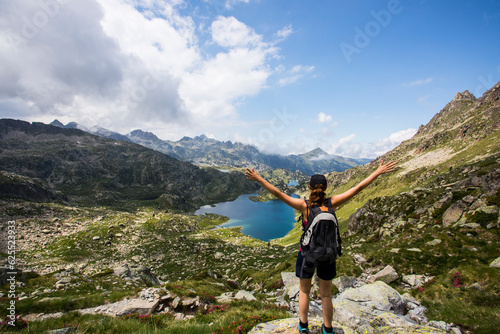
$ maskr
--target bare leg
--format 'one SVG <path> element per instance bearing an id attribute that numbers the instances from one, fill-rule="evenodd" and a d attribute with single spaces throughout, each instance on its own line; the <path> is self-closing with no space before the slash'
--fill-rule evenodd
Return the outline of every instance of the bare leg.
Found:
<path id="1" fill-rule="evenodd" d="M 311 288 L 311 279 L 300 279 L 299 302 L 299 313 L 300 321 L 304 323 L 308 322 L 309 300 L 309 296 Z"/>
<path id="2" fill-rule="evenodd" d="M 319 289 L 322 302 L 323 320 L 325 327 L 332 327 L 333 310 L 331 290 L 332 280 L 326 280 L 319 279 Z M 300 295 L 299 297 L 299 311 L 300 309 Z"/>

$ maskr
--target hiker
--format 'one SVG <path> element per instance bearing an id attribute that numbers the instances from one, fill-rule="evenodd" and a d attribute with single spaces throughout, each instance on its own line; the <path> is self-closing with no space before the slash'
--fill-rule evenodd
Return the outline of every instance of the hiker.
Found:
<path id="1" fill-rule="evenodd" d="M 286 204 L 302 213 L 303 220 L 303 224 L 307 226 L 307 219 L 312 208 L 327 206 L 330 199 L 333 211 L 349 200 L 373 182 L 378 176 L 395 170 L 396 163 L 393 160 L 385 164 L 382 160 L 377 169 L 365 179 L 352 188 L 341 194 L 335 195 L 329 198 L 325 198 L 325 193 L 327 186 L 327 181 L 324 175 L 316 174 L 311 177 L 309 185 L 310 192 L 309 201 L 292 197 L 282 192 L 262 177 L 253 169 L 247 168 L 245 174 L 247 178 L 258 182 L 268 191 Z M 309 333 L 308 323 L 309 301 L 309 297 L 314 271 L 316 269 L 318 278 L 319 290 L 322 302 L 323 317 L 322 334 L 333 333 L 332 323 L 333 315 L 333 311 L 331 291 L 332 280 L 336 275 L 336 261 L 331 262 L 326 261 L 318 263 L 315 268 L 303 268 L 303 256 L 299 249 L 296 265 L 296 276 L 300 278 L 299 303 L 299 332 L 304 334 Z"/>

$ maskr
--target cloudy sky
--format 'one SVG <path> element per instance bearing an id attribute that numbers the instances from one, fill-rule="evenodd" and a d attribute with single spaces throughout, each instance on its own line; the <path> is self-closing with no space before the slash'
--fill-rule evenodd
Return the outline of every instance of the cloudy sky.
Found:
<path id="1" fill-rule="evenodd" d="M 151 131 L 163 139 L 177 140 L 184 136 L 206 135 L 217 139 L 250 143 L 267 152 L 286 154 L 301 153 L 319 147 L 329 153 L 358 158 L 375 158 L 412 136 L 420 125 L 426 123 L 450 101 L 458 91 L 468 90 L 478 97 L 500 80 L 500 2 L 496 0 L 398 0 L 376 1 L 319 0 L 0 0 L 0 117 L 49 123 L 56 118 L 64 123 L 75 121 L 86 127 L 99 126 L 125 134 L 135 129 Z"/>

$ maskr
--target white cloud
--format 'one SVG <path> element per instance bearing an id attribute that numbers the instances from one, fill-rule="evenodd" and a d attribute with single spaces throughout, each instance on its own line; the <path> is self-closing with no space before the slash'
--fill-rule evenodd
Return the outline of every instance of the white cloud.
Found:
<path id="1" fill-rule="evenodd" d="M 294 65 L 289 71 L 285 71 L 284 76 L 283 78 L 279 79 L 278 84 L 282 86 L 295 83 L 296 82 L 306 74 L 313 72 L 315 68 L 314 66 L 313 66 Z M 284 70 L 281 67 L 280 70 Z"/>
<path id="2" fill-rule="evenodd" d="M 369 144 L 365 144 L 355 141 L 356 134 L 352 134 L 342 138 L 332 145 L 328 151 L 331 154 L 354 158 L 368 158 L 372 159 L 382 155 L 398 146 L 402 142 L 411 138 L 418 131 L 415 129 L 402 130 L 391 134 L 387 138 L 383 138 Z"/>
<path id="3" fill-rule="evenodd" d="M 406 83 L 401 84 L 404 86 L 416 86 L 430 83 L 434 80 L 432 79 L 434 78 L 430 77 L 425 79 L 420 79 L 412 82 Z"/>
<path id="4" fill-rule="evenodd" d="M 333 118 L 332 117 L 331 115 L 328 115 L 322 112 L 320 112 L 317 118 L 320 123 L 324 123 L 331 122 Z"/>
<path id="5" fill-rule="evenodd" d="M 402 142 L 409 139 L 414 136 L 418 129 L 408 128 L 410 129 L 403 130 L 393 133 L 387 138 L 383 138 L 374 142 L 371 146 L 372 146 L 371 150 L 373 151 L 374 156 L 379 156 L 391 150 L 397 146 Z"/>
<path id="6" fill-rule="evenodd" d="M 280 40 L 283 40 L 287 38 L 293 33 L 292 25 L 290 24 L 284 27 L 276 33 L 276 37 Z"/>
<path id="7" fill-rule="evenodd" d="M 211 25 L 212 40 L 221 46 L 228 48 L 237 47 L 243 47 L 262 46 L 262 36 L 256 34 L 254 30 L 244 24 L 233 17 L 227 17 L 219 16 Z"/>
<path id="8" fill-rule="evenodd" d="M 257 93 L 266 87 L 268 79 L 273 73 L 268 61 L 278 55 L 277 41 L 264 42 L 264 37 L 233 17 L 218 16 L 211 22 L 209 42 L 224 48 L 214 55 L 203 50 L 205 37 L 191 17 L 181 15 L 176 6 L 182 5 L 182 0 L 74 0 L 62 2 L 54 0 L 27 0 L 20 2 L 4 2 L 0 14 L 0 107 L 9 109 L 1 114 L 30 115 L 34 118 L 53 117 L 74 121 L 92 126 L 98 123 L 115 131 L 129 131 L 131 127 L 145 127 L 161 123 L 186 128 L 193 124 L 208 126 L 224 117 L 235 115 L 235 106 L 246 97 Z M 46 18 L 46 22 L 29 22 L 35 16 Z M 284 37 L 288 30 L 284 28 L 277 35 Z M 41 4 L 52 4 L 48 11 Z"/>

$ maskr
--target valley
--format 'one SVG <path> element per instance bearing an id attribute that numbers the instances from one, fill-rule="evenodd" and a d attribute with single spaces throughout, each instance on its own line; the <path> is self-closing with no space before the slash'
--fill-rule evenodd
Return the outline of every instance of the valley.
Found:
<path id="1" fill-rule="evenodd" d="M 191 214 L 202 205 L 218 203 L 258 189 L 239 172 L 225 173 L 209 168 L 202 168 L 133 143 L 95 136 L 79 130 L 10 120 L 0 120 L 1 215 L 2 225 L 0 307 L 5 310 L 14 302 L 17 316 L 15 331 L 43 333 L 66 328 L 78 333 L 246 333 L 259 324 L 272 321 L 286 327 L 287 319 L 297 317 L 297 301 L 293 275 L 301 230 L 298 222 L 286 237 L 265 242 L 243 235 L 239 228 L 215 228 L 227 221 L 227 217 L 211 214 L 199 216 Z M 382 161 L 398 161 L 397 170 L 380 178 L 336 212 L 341 223 L 343 254 L 337 261 L 337 277 L 332 291 L 336 305 L 335 321 L 345 334 L 367 329 L 375 333 L 493 333 L 499 327 L 500 231 L 500 86 L 500 82 L 478 99 L 468 92 L 460 93 L 411 139 L 367 164 L 327 173 L 329 195 L 344 192 L 367 176 Z M 275 169 L 265 175 L 282 190 L 302 196 L 307 196 L 307 174 Z M 381 289 L 394 298 L 390 304 L 371 311 L 366 317 L 355 316 L 355 310 L 366 311 L 365 305 L 352 304 L 354 292 L 372 295 L 364 289 Z M 15 226 L 16 246 L 15 270 L 9 264 L 7 237 L 10 225 Z M 320 316 L 320 300 L 313 292 L 311 316 Z M 16 299 L 9 298 L 12 286 L 8 280 L 13 269 L 17 272 L 14 287 Z M 5 317 L 1 330 L 11 330 Z M 288 186 L 289 179 L 298 181 L 299 186 Z M 261 193 L 256 200 L 268 200 L 267 195 Z"/>

